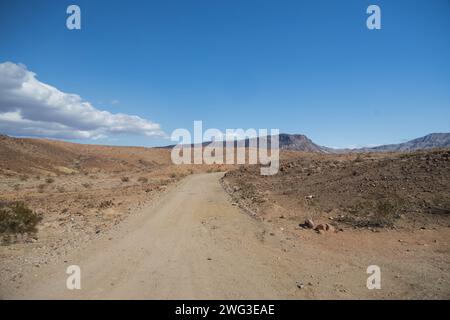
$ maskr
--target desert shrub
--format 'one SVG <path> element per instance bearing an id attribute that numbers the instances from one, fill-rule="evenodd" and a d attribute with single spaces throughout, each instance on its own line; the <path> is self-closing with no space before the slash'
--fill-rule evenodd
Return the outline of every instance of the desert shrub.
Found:
<path id="1" fill-rule="evenodd" d="M 13 188 L 15 191 L 19 191 L 20 189 L 20 184 L 15 184 L 13 187 Z"/>
<path id="2" fill-rule="evenodd" d="M 101 202 L 100 201 L 99 208 L 102 209 L 108 208 L 114 205 L 113 201 L 111 200 L 105 200 Z"/>
<path id="3" fill-rule="evenodd" d="M 29 178 L 30 177 L 26 175 L 22 175 L 20 178 L 21 181 L 27 181 Z"/>
<path id="4" fill-rule="evenodd" d="M 129 181 L 129 177 L 123 176 L 122 178 L 121 176 L 121 181 L 124 182 L 128 182 Z"/>
<path id="5" fill-rule="evenodd" d="M 43 193 L 46 186 L 45 184 L 39 184 L 37 188 L 39 193 Z"/>
<path id="6" fill-rule="evenodd" d="M 0 233 L 6 234 L 27 233 L 31 233 L 36 231 L 36 226 L 42 219 L 42 217 L 34 212 L 30 209 L 22 202 L 17 202 L 9 204 L 0 204 Z"/>
<path id="7" fill-rule="evenodd" d="M 360 154 L 358 154 L 356 158 L 355 157 L 354 162 L 359 163 L 357 162 L 362 162 L 363 160 L 363 156 Z"/>
<path id="8" fill-rule="evenodd" d="M 138 180 L 138 182 L 145 183 L 149 182 L 148 181 L 148 178 L 144 177 L 139 177 Z"/>
<path id="9" fill-rule="evenodd" d="M 174 179 L 178 176 L 177 175 L 176 173 L 172 173 L 168 176 L 170 176 L 170 178 Z"/>
<path id="10" fill-rule="evenodd" d="M 393 227 L 396 219 L 398 218 L 403 206 L 403 202 L 400 198 L 394 197 L 389 198 L 385 198 L 374 201 L 361 201 L 350 207 L 346 210 L 350 213 L 340 220 L 340 221 L 351 225 L 358 228 L 378 228 Z"/>
<path id="11" fill-rule="evenodd" d="M 53 183 L 55 180 L 53 178 L 49 177 L 47 178 L 46 178 L 45 182 L 49 184 Z"/>
<path id="12" fill-rule="evenodd" d="M 90 183 L 85 182 L 87 183 L 82 183 L 82 186 L 85 188 L 91 188 L 92 186 L 92 184 Z"/>
<path id="13" fill-rule="evenodd" d="M 65 192 L 65 188 L 62 186 L 58 186 L 57 189 L 58 192 L 63 193 Z"/>

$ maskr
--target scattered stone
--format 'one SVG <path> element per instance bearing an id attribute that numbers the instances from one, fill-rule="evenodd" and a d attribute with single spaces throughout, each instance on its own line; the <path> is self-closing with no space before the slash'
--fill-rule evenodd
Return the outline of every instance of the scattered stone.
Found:
<path id="1" fill-rule="evenodd" d="M 328 232 L 335 232 L 335 228 L 331 225 L 327 223 L 323 224 L 320 224 L 315 227 L 314 230 L 320 233 L 327 231 Z"/>
<path id="2" fill-rule="evenodd" d="M 302 289 L 304 288 L 304 284 L 302 282 L 298 282 L 296 283 L 297 287 L 297 288 Z"/>
<path id="3" fill-rule="evenodd" d="M 315 228 L 315 224 L 314 223 L 311 219 L 306 219 L 302 226 L 301 224 L 300 226 L 310 229 L 314 229 Z"/>

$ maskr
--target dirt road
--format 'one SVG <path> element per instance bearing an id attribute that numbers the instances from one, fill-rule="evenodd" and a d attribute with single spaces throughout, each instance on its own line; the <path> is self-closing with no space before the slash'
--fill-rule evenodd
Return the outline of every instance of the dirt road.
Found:
<path id="1" fill-rule="evenodd" d="M 384 254 L 386 246 L 380 245 L 380 249 L 368 255 L 358 253 L 377 245 L 368 240 L 358 241 L 362 247 L 360 251 L 349 252 L 341 246 L 347 240 L 336 234 L 332 238 L 311 233 L 301 242 L 289 232 L 274 225 L 255 220 L 233 205 L 219 183 L 221 173 L 191 175 L 155 203 L 125 220 L 115 229 L 101 236 L 86 247 L 61 258 L 60 263 L 40 267 L 23 279 L 25 284 L 7 292 L 1 291 L 2 298 L 88 299 L 258 299 L 295 298 L 352 298 L 409 297 L 420 296 L 445 297 L 449 286 L 447 278 L 441 285 L 437 284 L 443 268 L 447 268 L 448 256 L 444 251 L 442 259 L 434 257 L 433 264 L 417 269 L 417 265 L 409 266 L 409 261 L 401 254 L 394 251 L 389 257 Z M 371 291 L 366 288 L 366 267 L 375 261 L 390 271 L 383 278 L 383 290 Z M 78 265 L 81 269 L 81 290 L 67 290 L 66 285 L 66 268 L 70 265 Z M 427 259 L 427 251 L 416 251 L 415 257 Z M 423 278 L 418 272 L 430 271 Z M 411 290 L 412 283 L 416 284 L 415 289 Z M 417 283 L 425 279 L 426 284 Z"/>
<path id="2" fill-rule="evenodd" d="M 33 298 L 222 298 L 278 297 L 286 295 L 286 285 L 277 281 L 278 268 L 274 269 L 272 265 L 280 254 L 279 250 L 262 246 L 256 235 L 262 231 L 258 224 L 231 204 L 218 181 L 220 174 L 207 174 L 189 177 L 152 207 L 147 209 L 125 222 L 122 228 L 94 243 L 85 250 L 66 258 L 66 263 L 37 272 L 33 285 L 18 292 L 18 297 Z M 82 289 L 70 291 L 66 287 L 66 269 L 68 265 L 80 265 L 82 276 Z"/>

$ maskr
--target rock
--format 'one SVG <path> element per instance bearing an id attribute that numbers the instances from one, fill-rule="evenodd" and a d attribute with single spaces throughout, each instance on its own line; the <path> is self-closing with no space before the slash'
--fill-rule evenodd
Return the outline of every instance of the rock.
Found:
<path id="1" fill-rule="evenodd" d="M 305 228 L 313 229 L 315 228 L 315 224 L 314 223 L 311 219 L 308 219 L 304 222 L 303 226 L 307 227 Z"/>
<path id="2" fill-rule="evenodd" d="M 317 225 L 314 229 L 314 230 L 319 231 L 325 231 L 326 229 L 326 228 L 325 224 L 321 224 Z"/>
<path id="3" fill-rule="evenodd" d="M 330 224 L 326 224 L 326 231 L 333 232 L 335 232 L 335 228 Z"/>
<path id="4" fill-rule="evenodd" d="M 322 233 L 326 231 L 329 232 L 335 232 L 335 228 L 331 225 L 327 223 L 323 224 L 320 224 L 315 227 L 314 230 L 320 233 Z"/>
<path id="5" fill-rule="evenodd" d="M 301 282 L 297 282 L 296 284 L 299 289 L 303 289 L 304 288 L 304 284 Z"/>
<path id="6" fill-rule="evenodd" d="M 308 199 L 312 199 L 315 197 L 313 195 L 309 195 L 304 198 Z"/>

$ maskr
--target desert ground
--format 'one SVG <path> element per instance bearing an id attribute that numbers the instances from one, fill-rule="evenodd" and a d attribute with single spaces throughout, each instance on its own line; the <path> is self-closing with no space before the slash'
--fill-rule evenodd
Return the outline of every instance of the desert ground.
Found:
<path id="1" fill-rule="evenodd" d="M 0 298 L 87 299 L 339 299 L 450 299 L 450 150 L 436 150 L 407 153 L 325 154 L 284 151 L 279 174 L 271 177 L 260 176 L 258 166 L 187 165 L 175 166 L 170 163 L 170 149 L 96 146 L 35 139 L 19 139 L 2 136 L 0 140 L 0 203 L 4 213 L 16 202 L 22 202 L 40 218 L 35 230 L 24 232 L 3 232 L 0 250 Z M 66 268 L 70 265 L 79 265 L 82 273 L 81 290 L 68 290 Z M 366 285 L 368 265 L 378 265 L 381 270 L 381 290 L 368 290 Z"/>

